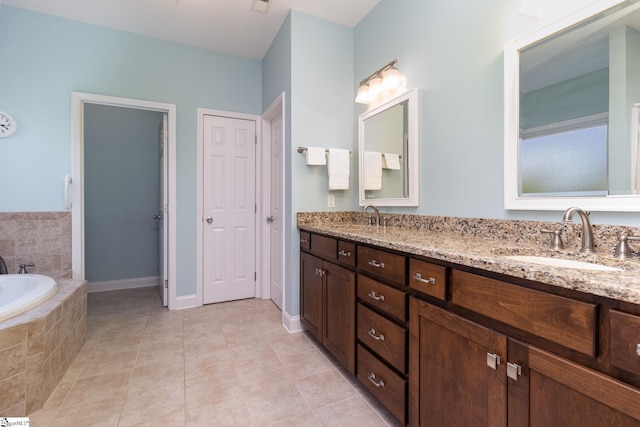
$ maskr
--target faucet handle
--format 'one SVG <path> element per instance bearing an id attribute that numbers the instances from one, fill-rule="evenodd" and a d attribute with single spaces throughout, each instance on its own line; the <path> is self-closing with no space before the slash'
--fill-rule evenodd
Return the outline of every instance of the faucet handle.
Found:
<path id="1" fill-rule="evenodd" d="M 614 250 L 614 255 L 620 258 L 626 258 L 630 257 L 633 253 L 628 243 L 629 240 L 640 240 L 640 236 L 628 236 L 625 234 L 620 234 L 618 237 L 618 242 Z"/>
<path id="2" fill-rule="evenodd" d="M 551 248 L 555 250 L 559 250 L 564 248 L 564 245 L 561 236 L 561 231 L 560 229 L 552 230 L 546 229 L 542 229 L 541 232 L 544 233 L 549 234 L 553 234 L 550 246 L 551 246 Z"/>
<path id="3" fill-rule="evenodd" d="M 20 264 L 19 267 L 20 267 L 19 274 L 27 274 L 28 272 L 26 268 L 27 267 L 34 267 L 35 265 L 34 263 L 31 263 L 27 264 Z"/>

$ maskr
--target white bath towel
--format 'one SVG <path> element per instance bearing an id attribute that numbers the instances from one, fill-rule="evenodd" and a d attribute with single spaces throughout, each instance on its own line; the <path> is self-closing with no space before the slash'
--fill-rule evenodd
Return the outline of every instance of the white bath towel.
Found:
<path id="1" fill-rule="evenodd" d="M 349 190 L 350 163 L 350 154 L 349 150 L 343 149 L 329 149 L 328 158 L 328 172 L 329 190 Z"/>
<path id="2" fill-rule="evenodd" d="M 319 147 L 307 147 L 306 154 L 306 165 L 326 165 L 326 153 L 325 148 Z"/>
<path id="3" fill-rule="evenodd" d="M 378 152 L 372 152 L 364 151 L 364 167 L 363 171 L 364 187 L 365 190 L 378 190 L 382 189 L 382 154 Z"/>
<path id="4" fill-rule="evenodd" d="M 399 154 L 389 153 L 383 153 L 383 163 L 382 167 L 386 169 L 399 170 L 400 170 L 400 158 Z"/>

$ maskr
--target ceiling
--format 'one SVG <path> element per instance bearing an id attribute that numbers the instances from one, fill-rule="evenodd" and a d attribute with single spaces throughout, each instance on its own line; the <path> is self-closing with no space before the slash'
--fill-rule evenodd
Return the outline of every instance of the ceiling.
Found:
<path id="1" fill-rule="evenodd" d="M 265 4 L 263 0 L 74 0 L 0 0 L 0 3 L 79 21 L 190 45 L 225 53 L 256 59 L 262 59 L 290 10 L 296 10 L 354 28 L 381 0 L 270 0 L 268 14 L 252 10 L 252 3 Z"/>

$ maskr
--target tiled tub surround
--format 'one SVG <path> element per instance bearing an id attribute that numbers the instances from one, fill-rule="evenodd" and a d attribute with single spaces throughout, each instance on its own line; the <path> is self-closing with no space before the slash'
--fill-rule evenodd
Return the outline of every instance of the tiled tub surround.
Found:
<path id="1" fill-rule="evenodd" d="M 87 317 L 87 284 L 82 280 L 58 279 L 56 293 L 40 305 L 26 312 L 0 322 L 0 416 L 25 416 L 41 408 L 86 341 Z"/>
<path id="2" fill-rule="evenodd" d="M 26 212 L 0 213 L 0 255 L 5 261 L 10 273 L 18 273 L 20 264 L 35 263 L 34 267 L 29 268 L 29 273 L 38 273 L 56 277 L 70 277 L 71 269 L 71 211 L 62 212 Z"/>
<path id="3" fill-rule="evenodd" d="M 386 218 L 387 227 L 367 226 L 370 213 L 350 212 L 314 212 L 310 213 L 298 213 L 297 219 L 299 228 L 336 237 L 373 245 L 512 276 L 628 302 L 640 304 L 640 257 L 636 256 L 624 260 L 614 257 L 613 252 L 619 234 L 640 235 L 640 229 L 635 227 L 604 225 L 593 224 L 596 253 L 588 255 L 580 253 L 582 224 L 578 223 L 519 221 L 394 214 L 380 213 L 381 219 Z M 552 267 L 520 262 L 505 258 L 505 255 L 529 255 L 552 256 L 596 263 L 622 268 L 624 271 L 593 271 Z M 565 247 L 562 251 L 554 251 L 550 249 L 551 236 L 540 231 L 545 228 L 553 230 L 560 228 Z"/>

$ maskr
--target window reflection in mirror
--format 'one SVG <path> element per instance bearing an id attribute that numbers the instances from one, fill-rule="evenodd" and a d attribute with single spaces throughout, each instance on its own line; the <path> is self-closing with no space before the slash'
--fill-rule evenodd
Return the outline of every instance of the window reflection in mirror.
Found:
<path id="1" fill-rule="evenodd" d="M 610 205 L 616 210 L 624 210 L 638 201 L 600 202 L 596 198 L 638 195 L 640 154 L 638 132 L 638 106 L 640 102 L 640 0 L 628 0 L 623 2 L 601 1 L 559 24 L 552 24 L 553 32 L 546 29 L 505 46 L 505 207 L 518 208 L 518 199 L 529 199 L 520 206 L 529 209 L 554 207 L 554 201 L 535 203 L 536 198 L 542 199 L 580 197 L 575 203 L 592 202 L 603 211 Z M 509 76 L 510 70 L 515 70 L 515 76 Z"/>

